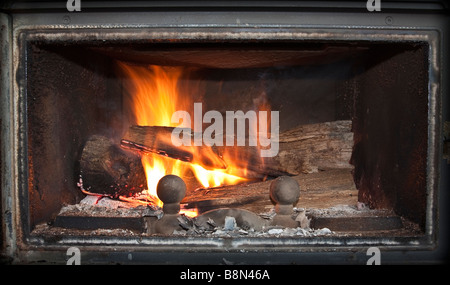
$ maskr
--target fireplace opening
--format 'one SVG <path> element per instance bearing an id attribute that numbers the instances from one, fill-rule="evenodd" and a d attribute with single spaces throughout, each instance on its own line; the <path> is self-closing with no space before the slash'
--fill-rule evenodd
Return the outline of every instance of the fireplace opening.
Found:
<path id="1" fill-rule="evenodd" d="M 23 192 L 24 232 L 33 235 L 97 234 L 96 230 L 104 228 L 117 230 L 113 234 L 126 236 L 138 233 L 157 235 L 198 234 L 226 232 L 225 228 L 238 228 L 247 235 L 256 228 L 283 232 L 270 222 L 281 212 L 280 201 L 273 197 L 277 182 L 284 179 L 299 184 L 299 196 L 288 202 L 295 238 L 310 229 L 309 234 L 337 234 L 418 235 L 424 232 L 426 211 L 428 103 L 428 44 L 421 42 L 257 41 L 163 42 L 107 42 L 35 41 L 28 44 L 26 63 L 18 75 L 26 77 L 25 117 L 27 186 Z M 176 221 L 176 229 L 158 231 L 155 227 L 173 209 L 165 208 L 156 192 L 160 178 L 174 173 L 186 185 L 184 196 L 175 199 L 182 214 Z M 232 121 L 234 132 L 226 133 L 227 114 L 256 114 L 244 120 L 244 146 L 226 145 L 227 136 L 234 135 L 233 143 L 237 138 L 238 120 Z M 170 139 L 177 126 L 193 131 L 183 139 L 193 145 L 176 147 Z M 274 138 L 269 146 L 249 145 L 249 140 L 268 129 L 266 139 Z M 169 121 L 177 110 L 191 119 Z M 207 138 L 216 142 L 219 135 L 224 145 L 209 146 L 204 144 Z M 194 145 L 198 129 L 203 140 L 199 145 Z M 261 157 L 262 150 L 274 150 L 268 157 Z M 208 113 L 214 120 L 204 120 Z M 159 162 L 163 171 L 155 170 Z M 220 120 L 215 129 L 210 126 Z M 255 129 L 251 122 L 260 124 Z"/>

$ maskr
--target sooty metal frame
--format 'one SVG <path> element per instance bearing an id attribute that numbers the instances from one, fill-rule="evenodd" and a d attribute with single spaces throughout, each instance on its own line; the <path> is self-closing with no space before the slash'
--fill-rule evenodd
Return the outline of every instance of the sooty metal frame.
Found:
<path id="1" fill-rule="evenodd" d="M 235 263 L 258 264 L 352 263 L 363 264 L 367 261 L 366 250 L 373 245 L 381 249 L 383 263 L 438 263 L 445 260 L 448 243 L 448 209 L 449 169 L 442 157 L 442 124 L 449 119 L 449 84 L 443 79 L 448 77 L 449 18 L 434 6 L 421 11 L 417 3 L 408 9 L 399 9 L 383 1 L 382 12 L 368 12 L 362 0 L 360 6 L 342 4 L 336 12 L 326 8 L 327 3 L 312 8 L 306 3 L 270 5 L 255 8 L 250 5 L 236 8 L 225 4 L 200 8 L 196 5 L 167 7 L 157 6 L 121 6 L 115 1 L 109 9 L 91 6 L 87 1 L 81 12 L 72 12 L 51 6 L 41 10 L 32 5 L 27 8 L 18 4 L 15 9 L 7 9 L 0 14 L 2 59 L 1 64 L 1 115 L 2 127 L 1 140 L 2 252 L 17 263 L 44 260 L 48 262 L 66 263 L 68 247 L 76 246 L 81 249 L 81 263 L 97 263 L 220 264 L 225 260 Z M 112 42 L 143 39 L 195 41 L 258 41 L 271 40 L 306 41 L 411 42 L 423 42 L 429 45 L 429 74 L 427 200 L 427 212 L 425 234 L 419 237 L 345 237 L 283 238 L 122 237 L 84 237 L 69 236 L 51 240 L 29 235 L 27 211 L 28 205 L 26 98 L 26 72 L 27 46 L 31 40 L 49 43 L 65 41 L 72 42 L 95 41 Z"/>

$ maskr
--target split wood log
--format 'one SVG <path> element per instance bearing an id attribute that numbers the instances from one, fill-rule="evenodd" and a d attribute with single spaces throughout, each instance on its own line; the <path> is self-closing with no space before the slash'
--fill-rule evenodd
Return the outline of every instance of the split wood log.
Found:
<path id="1" fill-rule="evenodd" d="M 311 124 L 299 126 L 293 129 L 280 133 L 279 138 L 279 150 L 278 155 L 265 162 L 281 170 L 292 173 L 312 173 L 322 169 L 337 168 L 354 168 L 350 163 L 354 142 L 352 128 L 352 122 L 348 120 Z"/>
<path id="2" fill-rule="evenodd" d="M 184 161 L 200 164 L 207 169 L 220 168 L 224 169 L 230 164 L 234 168 L 228 173 L 243 177 L 252 178 L 262 178 L 266 176 L 297 175 L 301 173 L 309 173 L 316 172 L 320 169 L 335 168 L 351 168 L 350 161 L 353 145 L 353 134 L 351 130 L 351 121 L 335 121 L 301 126 L 281 133 L 278 138 L 279 152 L 275 157 L 261 157 L 259 147 L 251 146 L 247 143 L 243 146 L 183 146 L 177 147 L 172 144 L 171 137 L 174 127 L 146 126 L 131 126 L 121 141 L 121 147 L 140 152 L 148 152 L 155 153 Z"/>
<path id="3" fill-rule="evenodd" d="M 335 168 L 308 174 L 304 173 L 292 177 L 297 181 L 300 186 L 300 200 L 293 206 L 304 208 L 327 208 L 338 205 L 355 205 L 358 201 L 358 191 L 355 185 L 351 168 Z M 275 205 L 270 198 L 270 185 L 273 180 L 267 180 L 261 182 L 247 183 L 236 185 L 222 186 L 214 188 L 188 191 L 185 197 L 181 202 L 185 208 L 197 208 L 200 213 L 211 210 L 226 207 L 238 207 L 242 209 L 246 209 L 255 213 L 265 213 Z"/>
<path id="4" fill-rule="evenodd" d="M 134 152 L 127 151 L 122 149 L 109 138 L 99 135 L 93 135 L 87 141 L 83 149 L 80 161 L 80 171 L 84 190 L 92 193 L 103 194 L 108 194 L 113 197 L 117 197 L 120 195 L 126 195 L 132 193 L 137 193 L 147 188 L 145 173 L 142 165 L 140 156 Z"/>

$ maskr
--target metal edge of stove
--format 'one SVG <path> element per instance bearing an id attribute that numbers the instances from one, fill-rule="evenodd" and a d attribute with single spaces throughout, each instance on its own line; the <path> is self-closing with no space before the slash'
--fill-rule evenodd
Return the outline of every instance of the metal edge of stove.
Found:
<path id="1" fill-rule="evenodd" d="M 3 218 L 4 251 L 9 257 L 28 262 L 44 260 L 64 263 L 67 258 L 66 251 L 70 246 L 79 246 L 87 260 L 93 263 L 111 262 L 136 263 L 161 263 L 173 261 L 190 262 L 192 256 L 202 257 L 198 263 L 221 263 L 225 258 L 239 262 L 303 263 L 325 261 L 329 263 L 341 262 L 358 263 L 361 259 L 366 260 L 365 251 L 369 246 L 377 246 L 386 253 L 393 263 L 409 261 L 409 263 L 442 260 L 443 256 L 442 250 L 435 251 L 440 240 L 440 248 L 446 248 L 445 239 L 447 232 L 445 226 L 438 231 L 437 223 L 447 219 L 438 219 L 438 208 L 444 209 L 448 200 L 441 199 L 444 182 L 440 173 L 441 157 L 442 101 L 448 100 L 448 85 L 443 79 L 448 75 L 447 57 L 443 50 L 448 44 L 447 18 L 430 15 L 421 19 L 421 26 L 407 15 L 395 15 L 395 26 L 385 18 L 394 16 L 383 14 L 358 14 L 349 21 L 348 14 L 333 15 L 333 23 L 327 22 L 327 14 L 272 14 L 278 22 L 267 25 L 261 23 L 262 14 L 244 12 L 195 15 L 181 12 L 164 14 L 152 13 L 141 13 L 131 21 L 130 16 L 117 13 L 109 13 L 103 16 L 94 13 L 62 14 L 1 15 L 2 24 L 10 27 L 12 32 L 2 33 L 2 51 L 6 54 L 1 64 L 7 63 L 11 70 L 6 74 L 2 73 L 2 129 L 2 167 L 2 202 Z M 312 240 L 285 239 L 273 238 L 256 239 L 134 238 L 123 239 L 105 238 L 65 237 L 52 241 L 29 236 L 24 227 L 28 219 L 20 214 L 26 204 L 27 189 L 26 166 L 13 167 L 14 161 L 23 162 L 26 157 L 26 137 L 24 91 L 18 81 L 26 79 L 16 73 L 23 68 L 24 45 L 28 39 L 41 39 L 51 41 L 66 39 L 81 41 L 88 39 L 111 41 L 129 37 L 131 32 L 134 37 L 153 37 L 158 39 L 235 40 L 261 39 L 310 40 L 327 38 L 331 40 L 386 41 L 414 41 L 427 42 L 430 47 L 429 73 L 430 77 L 429 129 L 428 188 L 426 232 L 423 238 L 333 238 L 323 237 Z M 136 257 L 130 260 L 131 251 Z"/>
<path id="2" fill-rule="evenodd" d="M 16 250 L 12 247 L 14 243 L 6 240 L 15 240 L 14 232 L 12 226 L 14 224 L 12 212 L 13 190 L 13 166 L 13 156 L 9 148 L 13 144 L 11 143 L 12 135 L 12 124 L 12 114 L 11 109 L 12 105 L 11 101 L 12 97 L 11 83 L 12 69 L 12 63 L 11 59 L 12 51 L 12 21 L 9 15 L 0 13 L 0 23 L 1 27 L 0 32 L 1 59 L 0 82 L 0 125 L 1 129 L 0 144 L 1 149 L 0 152 L 0 185 L 1 211 L 0 215 L 2 223 L 1 228 L 1 251 L 2 255 L 10 256 Z"/>
<path id="3" fill-rule="evenodd" d="M 135 10 L 166 10 L 183 9 L 185 12 L 187 9 L 198 10 L 212 10 L 217 11 L 222 10 L 260 10 L 269 9 L 272 11 L 276 9 L 283 10 L 290 10 L 294 9 L 322 11 L 329 10 L 337 11 L 358 9 L 366 7 L 367 1 L 348 0 L 344 1 L 254 1 L 204 1 L 200 0 L 194 1 L 157 1 L 135 0 L 131 1 L 115 0 L 79 0 L 81 10 L 92 11 Z M 57 11 L 65 8 L 68 1 L 52 0 L 43 1 L 41 0 L 6 0 L 0 7 L 2 9 L 12 12 L 32 12 L 37 10 L 44 11 Z M 431 1 L 423 0 L 392 1 L 388 0 L 383 0 L 380 8 L 391 11 L 398 10 L 421 11 L 419 10 L 438 11 L 448 9 L 449 5 L 445 0 L 435 0 Z"/>

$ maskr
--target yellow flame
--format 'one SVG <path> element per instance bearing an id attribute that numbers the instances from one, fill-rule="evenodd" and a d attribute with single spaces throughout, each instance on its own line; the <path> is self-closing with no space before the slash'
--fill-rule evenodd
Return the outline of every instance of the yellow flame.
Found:
<path id="1" fill-rule="evenodd" d="M 129 104 L 132 109 L 132 114 L 131 123 L 143 126 L 167 126 L 178 127 L 171 122 L 172 114 L 178 110 L 183 110 L 187 111 L 193 109 L 193 95 L 199 92 L 195 84 L 191 84 L 187 89 L 185 85 L 181 91 L 178 85 L 184 70 L 178 67 L 146 66 L 133 66 L 122 63 L 118 63 L 131 82 L 126 82 L 126 89 L 129 93 Z M 170 174 L 174 174 L 182 177 L 188 170 L 192 171 L 199 182 L 204 188 L 215 187 L 226 184 L 235 184 L 248 180 L 245 178 L 234 175 L 238 172 L 233 172 L 233 161 L 227 161 L 228 166 L 227 169 L 222 169 L 208 170 L 197 164 L 184 162 L 154 154 L 148 154 L 142 156 L 142 162 L 146 175 L 148 188 L 147 193 L 154 199 L 158 200 L 157 204 L 162 207 L 162 202 L 157 198 L 156 187 L 159 180 L 165 175 Z M 196 211 L 190 213 L 186 210 L 185 212 L 190 215 L 196 215 Z M 202 153 L 195 153 L 196 150 L 193 148 L 194 155 L 202 155 Z M 233 156 L 227 155 L 228 158 Z"/>
<path id="2" fill-rule="evenodd" d="M 230 185 L 242 182 L 247 181 L 247 179 L 234 175 L 225 172 L 226 170 L 219 169 L 213 170 L 207 170 L 200 165 L 192 164 L 191 166 L 197 179 L 205 188 L 216 187 L 223 185 Z"/>

